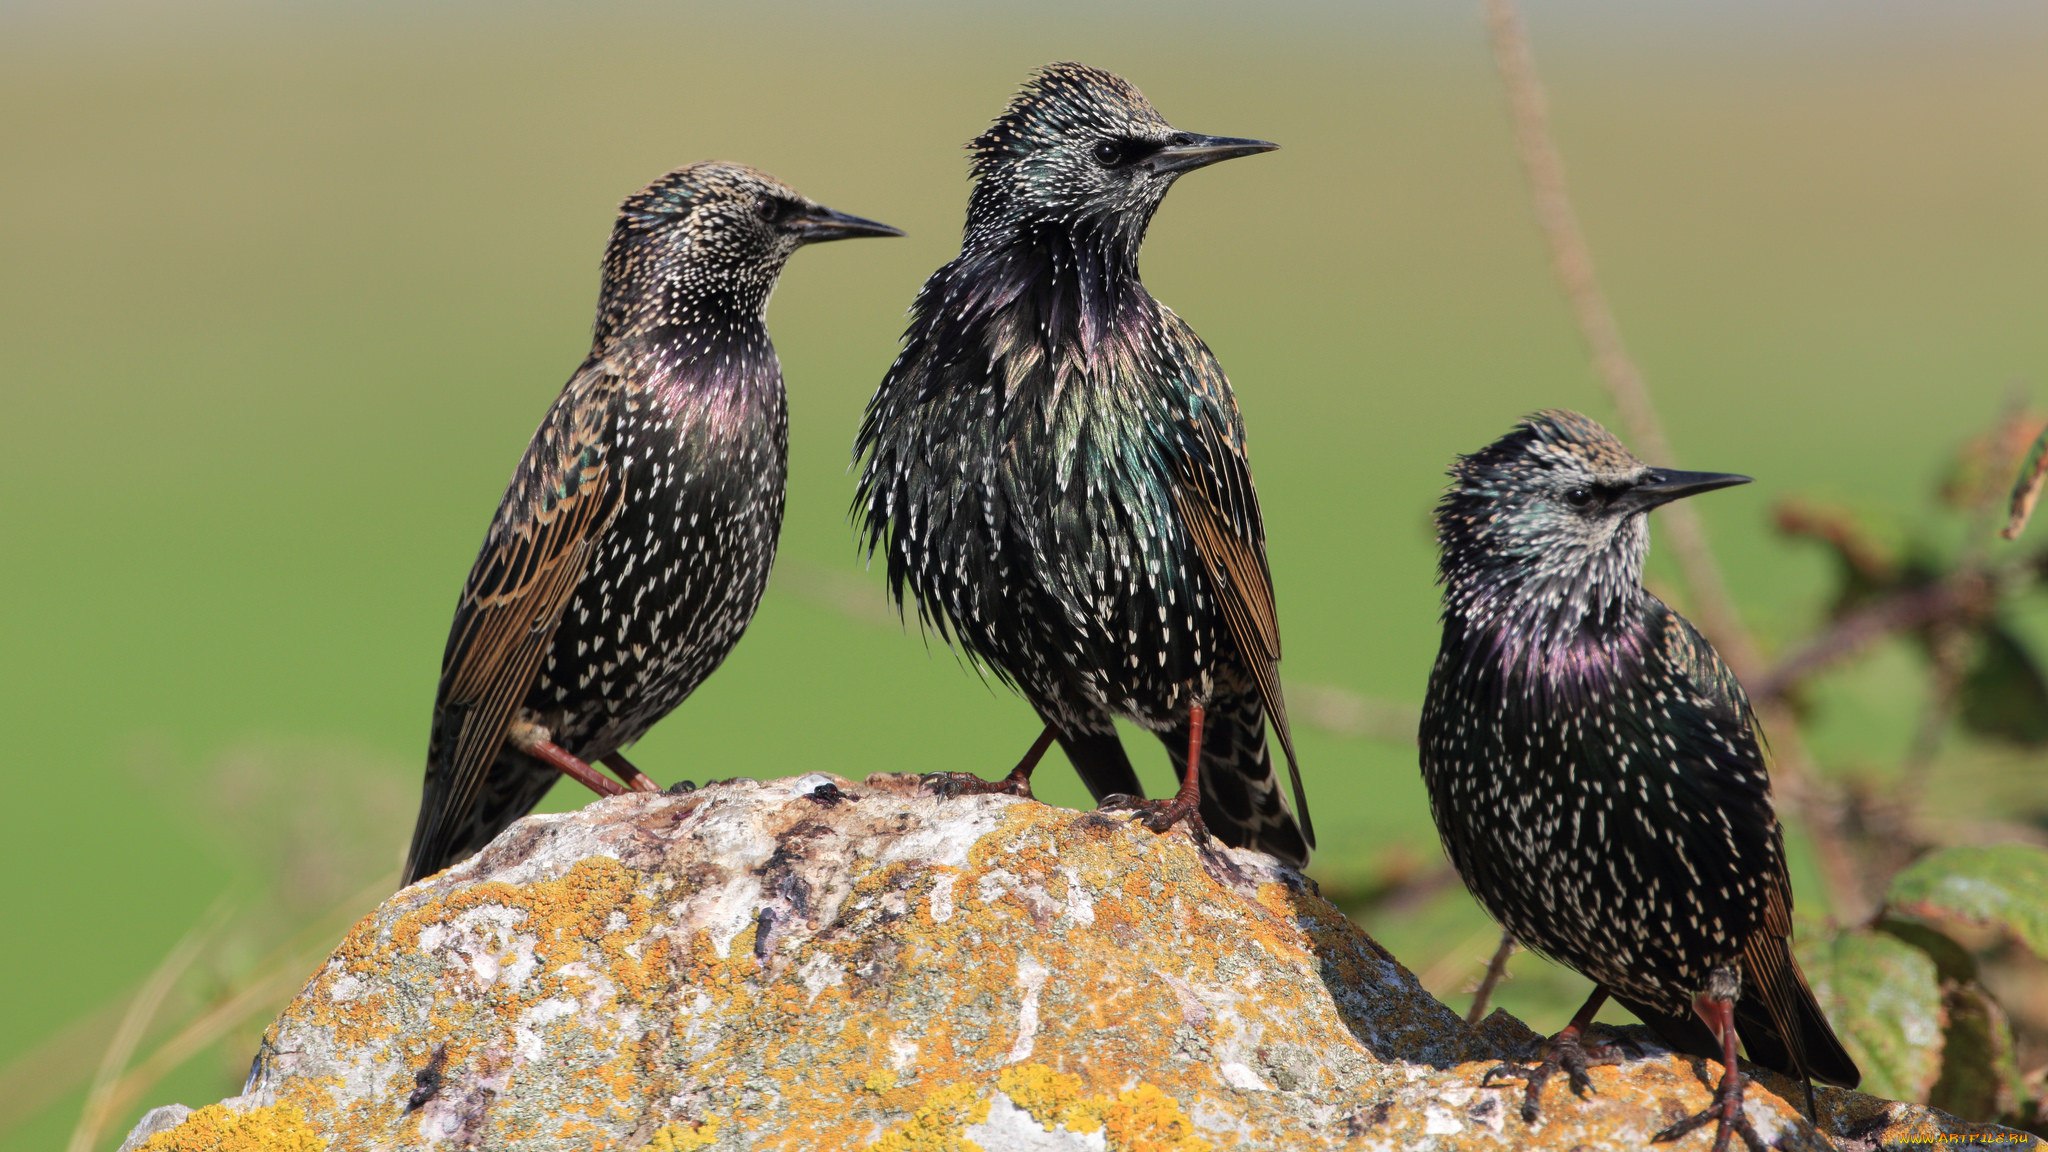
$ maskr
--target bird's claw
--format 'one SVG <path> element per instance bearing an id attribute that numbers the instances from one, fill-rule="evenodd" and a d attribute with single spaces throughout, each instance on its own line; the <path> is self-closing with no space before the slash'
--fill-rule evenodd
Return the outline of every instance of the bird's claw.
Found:
<path id="1" fill-rule="evenodd" d="M 1652 1144 L 1676 1141 L 1711 1122 L 1716 1128 L 1712 1152 L 1727 1152 L 1732 1134 L 1740 1134 L 1749 1152 L 1767 1152 L 1767 1146 L 1741 1108 L 1742 1092 L 1740 1079 L 1731 1088 L 1724 1075 L 1724 1083 L 1716 1092 L 1716 1098 L 1708 1107 L 1668 1125 L 1651 1137 Z"/>
<path id="2" fill-rule="evenodd" d="M 991 781 L 967 772 L 926 773 L 921 779 L 922 788 L 930 794 L 943 798 L 953 798 L 972 795 L 1010 795 L 1028 799 L 1033 798 L 1028 779 L 1013 772 L 999 780 Z"/>
<path id="3" fill-rule="evenodd" d="M 1118 793 L 1104 798 L 1099 805 L 1100 810 L 1127 811 L 1131 818 L 1155 833 L 1165 833 L 1177 825 L 1185 824 L 1196 837 L 1206 834 L 1206 827 L 1200 817 L 1197 802 L 1180 797 L 1164 800 L 1156 800 Z"/>
<path id="4" fill-rule="evenodd" d="M 1540 1118 L 1542 1092 L 1550 1079 L 1562 1071 L 1573 1093 L 1583 1101 L 1596 1093 L 1588 1070 L 1591 1066 L 1617 1063 L 1620 1056 L 1610 1044 L 1586 1045 L 1577 1034 L 1561 1034 L 1545 1044 L 1542 1058 L 1534 1065 L 1503 1063 L 1490 1068 L 1482 1077 L 1482 1086 L 1491 1087 L 1496 1077 L 1511 1077 L 1525 1082 L 1525 1092 L 1520 1111 L 1524 1124 L 1535 1124 Z"/>

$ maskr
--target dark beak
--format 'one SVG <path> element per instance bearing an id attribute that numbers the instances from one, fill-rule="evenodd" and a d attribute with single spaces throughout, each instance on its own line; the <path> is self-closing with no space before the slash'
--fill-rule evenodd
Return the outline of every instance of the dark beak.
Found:
<path id="1" fill-rule="evenodd" d="M 1746 475 L 1664 469 L 1652 469 L 1634 488 L 1631 494 L 1639 509 L 1646 511 L 1682 498 L 1718 489 L 1750 483 L 1752 479 Z"/>
<path id="2" fill-rule="evenodd" d="M 1181 134 L 1164 146 L 1138 162 L 1139 166 L 1154 174 L 1175 174 L 1192 170 L 1230 159 L 1276 150 L 1277 144 L 1257 139 Z"/>
<path id="3" fill-rule="evenodd" d="M 890 225 L 840 212 L 821 206 L 805 212 L 786 225 L 804 244 L 860 237 L 891 237 L 905 235 L 902 231 Z"/>

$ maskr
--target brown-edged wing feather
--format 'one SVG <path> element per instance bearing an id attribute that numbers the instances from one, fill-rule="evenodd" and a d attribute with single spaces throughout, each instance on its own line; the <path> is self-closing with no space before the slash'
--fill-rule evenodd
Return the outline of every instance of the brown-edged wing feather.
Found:
<path id="1" fill-rule="evenodd" d="M 1262 518 L 1245 451 L 1241 424 L 1234 398 L 1217 362 L 1191 330 L 1168 311 L 1168 322 L 1188 347 L 1189 385 L 1198 402 L 1189 418 L 1188 435 L 1180 441 L 1182 468 L 1173 495 L 1177 511 L 1201 559 L 1232 638 L 1243 657 L 1288 762 L 1296 815 L 1305 841 L 1314 846 L 1313 828 L 1296 759 L 1278 671 L 1282 651 L 1273 586 L 1266 556 Z"/>
<path id="2" fill-rule="evenodd" d="M 568 601 L 617 512 L 621 490 L 610 451 L 621 402 L 619 379 L 601 363 L 591 362 L 578 371 L 542 421 L 516 471 L 463 590 L 444 656 L 421 809 L 405 873 L 408 883 L 453 861 L 442 859 L 470 817 L 516 713 L 533 684 Z"/>

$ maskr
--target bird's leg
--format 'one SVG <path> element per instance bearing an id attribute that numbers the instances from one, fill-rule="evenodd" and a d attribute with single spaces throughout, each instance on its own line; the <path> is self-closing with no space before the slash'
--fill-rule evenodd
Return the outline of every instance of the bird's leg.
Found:
<path id="1" fill-rule="evenodd" d="M 658 793 L 663 791 L 663 787 L 643 773 L 620 753 L 614 752 L 598 759 L 608 768 L 633 791 Z"/>
<path id="2" fill-rule="evenodd" d="M 524 717 L 515 719 L 508 733 L 507 741 L 518 750 L 552 767 L 589 788 L 602 797 L 621 795 L 626 789 L 593 769 L 585 762 L 554 743 L 548 729 Z"/>
<path id="3" fill-rule="evenodd" d="M 1127 797 L 1115 797 L 1103 805 L 1132 809 L 1137 818 L 1155 833 L 1164 833 L 1177 824 L 1185 822 L 1198 833 L 1206 831 L 1200 816 L 1200 766 L 1205 730 L 1205 706 L 1197 700 L 1190 708 L 1188 754 L 1181 784 L 1173 797 L 1164 801 Z"/>
<path id="4" fill-rule="evenodd" d="M 1521 1078 L 1526 1086 L 1520 1113 L 1525 1123 L 1533 1124 L 1539 1119 L 1542 1092 L 1549 1079 L 1562 1070 L 1574 1094 L 1584 1099 L 1594 1091 L 1587 1070 L 1590 1066 L 1615 1063 L 1620 1059 L 1610 1045 L 1586 1045 L 1582 1038 L 1609 994 L 1605 988 L 1597 986 L 1565 1028 L 1544 1044 L 1540 1061 L 1530 1068 L 1514 1063 L 1504 1063 L 1488 1070 L 1482 1078 L 1482 1085 L 1490 1085 L 1496 1077 Z"/>
<path id="5" fill-rule="evenodd" d="M 927 774 L 922 780 L 924 786 L 937 795 L 950 797 L 963 795 L 1002 794 L 1031 798 L 1030 779 L 1036 767 L 1056 739 L 1057 731 L 1049 722 L 1012 771 L 999 781 L 987 781 L 971 773 L 953 772 Z"/>
<path id="6" fill-rule="evenodd" d="M 1716 1124 L 1713 1152 L 1727 1152 L 1733 1133 L 1741 1133 L 1746 1147 L 1755 1152 L 1763 1152 L 1766 1146 L 1742 1110 L 1745 1077 L 1740 1072 L 1737 1055 L 1738 1038 L 1734 1017 L 1734 995 L 1716 995 L 1715 980 L 1710 976 L 1709 991 L 1694 996 L 1694 1011 L 1721 1043 L 1723 1072 L 1712 1104 L 1699 1112 L 1673 1123 L 1653 1136 L 1652 1142 L 1673 1142 L 1712 1121 Z"/>

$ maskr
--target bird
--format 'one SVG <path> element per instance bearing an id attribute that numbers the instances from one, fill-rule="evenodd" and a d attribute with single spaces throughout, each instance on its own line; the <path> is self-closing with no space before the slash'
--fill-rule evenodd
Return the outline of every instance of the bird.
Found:
<path id="1" fill-rule="evenodd" d="M 855 237 L 902 235 L 894 227 L 826 208 L 764 173 L 736 163 L 700 162 L 671 171 L 623 201 L 605 252 L 591 350 L 541 421 L 511 479 L 463 588 L 446 644 L 434 707 L 421 804 L 402 878 L 408 885 L 474 853 L 534 806 L 560 774 L 568 774 L 606 795 L 624 790 L 588 766 L 604 761 L 639 790 L 659 789 L 619 754 L 691 693 L 731 652 L 760 603 L 776 550 L 786 494 L 787 418 L 783 380 L 763 314 L 786 260 L 804 244 Z"/>
<path id="2" fill-rule="evenodd" d="M 1748 476 L 1650 467 L 1593 420 L 1573 411 L 1535 412 L 1484 450 L 1458 459 L 1435 513 L 1443 603 L 1441 645 L 1429 682 L 1419 733 L 1420 766 L 1443 847 L 1470 892 L 1516 940 L 1593 980 L 1593 993 L 1532 1069 L 1507 1064 L 1490 1072 L 1525 1079 L 1523 1118 L 1535 1122 L 1544 1083 L 1562 1069 L 1579 1096 L 1591 1090 L 1585 1066 L 1616 1059 L 1581 1038 L 1609 996 L 1625 1006 L 1675 1049 L 1722 1062 L 1714 1105 L 1659 1132 L 1668 1141 L 1714 1121 L 1716 1152 L 1738 1131 L 1756 1143 L 1742 1116 L 1738 1039 L 1752 1061 L 1802 1080 L 1811 1115 L 1814 1079 L 1854 1088 L 1860 1073 L 1825 1018 L 1791 952 L 1793 897 L 1758 722 L 1740 683 L 1700 632 L 1642 586 L 1649 511 L 1676 499 L 1749 482 Z"/>
<path id="3" fill-rule="evenodd" d="M 970 149 L 972 185 L 960 254 L 931 275 L 915 298 L 901 350 L 868 405 L 852 454 L 860 476 L 852 514 L 865 556 L 885 555 L 889 593 L 902 613 L 914 601 L 921 621 L 1024 696 L 1044 726 L 1022 761 L 997 785 L 965 774 L 933 774 L 941 792 L 1000 790 L 1028 796 L 1031 771 L 1056 739 L 1098 802 L 1122 806 L 1161 833 L 1183 821 L 1300 866 L 1314 843 L 1278 676 L 1280 641 L 1262 517 L 1249 466 L 1242 417 L 1223 370 L 1194 330 L 1144 288 L 1138 254 L 1153 215 L 1177 178 L 1200 167 L 1277 148 L 1267 141 L 1179 131 L 1123 77 L 1076 62 L 1056 62 L 1036 72 Z M 1171 800 L 1147 801 L 1113 724 L 1121 716 L 1158 735 L 1181 783 Z M 1268 725 L 1288 756 L 1295 806 L 1291 815 L 1275 783 Z"/>

